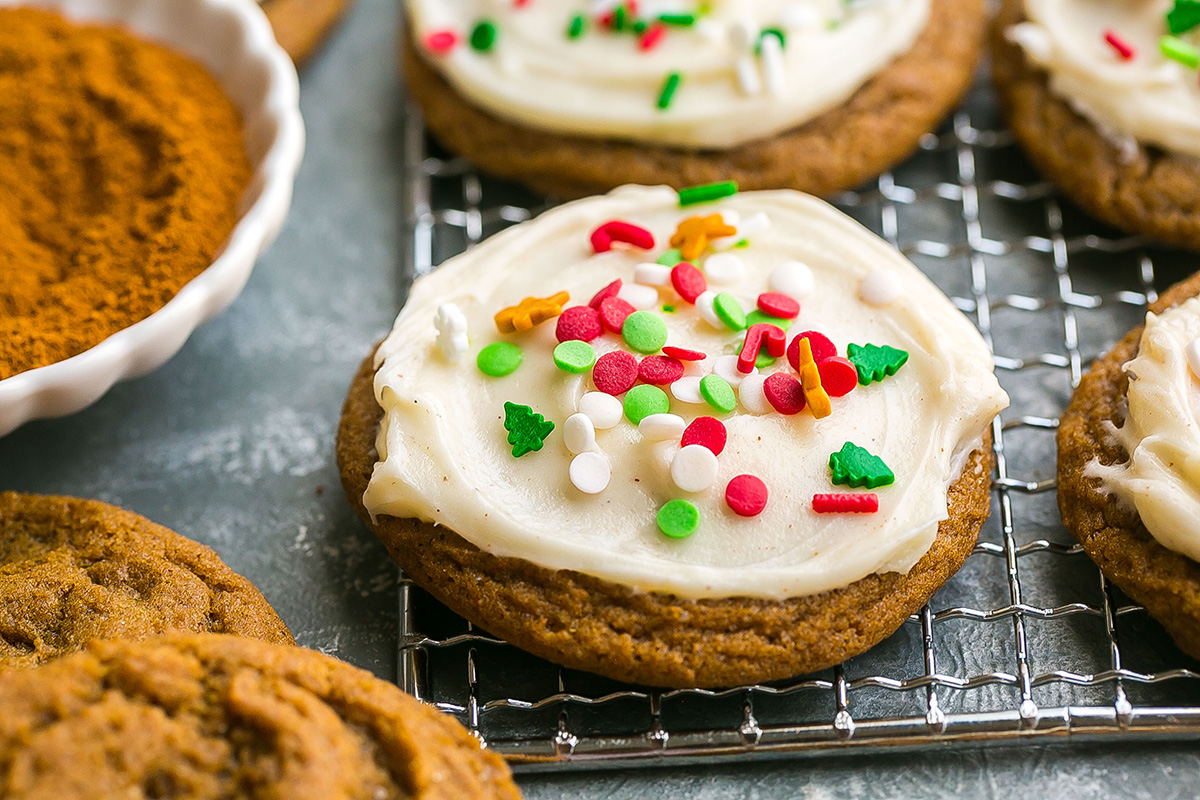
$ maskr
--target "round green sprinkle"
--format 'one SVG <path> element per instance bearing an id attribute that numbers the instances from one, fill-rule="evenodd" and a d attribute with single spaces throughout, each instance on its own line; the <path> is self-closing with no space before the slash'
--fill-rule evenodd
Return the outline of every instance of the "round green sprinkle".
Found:
<path id="1" fill-rule="evenodd" d="M 727 381 L 715 374 L 709 374 L 700 380 L 700 393 L 706 402 L 715 410 L 722 413 L 730 413 L 735 409 L 737 401 L 733 389 Z"/>
<path id="2" fill-rule="evenodd" d="M 664 320 L 655 312 L 647 310 L 635 312 L 627 317 L 622 327 L 621 333 L 627 345 L 632 349 L 643 354 L 654 354 L 667 342 L 668 331 Z"/>
<path id="3" fill-rule="evenodd" d="M 665 392 L 656 386 L 645 384 L 634 386 L 626 393 L 624 401 L 624 411 L 626 418 L 636 426 L 645 418 L 654 414 L 668 413 L 670 409 L 670 402 Z"/>
<path id="4" fill-rule="evenodd" d="M 578 374 L 590 370 L 595 363 L 597 358 L 594 348 L 589 343 L 576 340 L 568 340 L 557 345 L 552 353 L 556 365 L 561 371 Z"/>
<path id="5" fill-rule="evenodd" d="M 756 358 L 755 367 L 760 369 L 764 369 L 773 365 L 776 363 L 777 359 L 764 350 L 760 350 L 760 351 Z"/>
<path id="6" fill-rule="evenodd" d="M 699 526 L 700 516 L 698 508 L 690 501 L 683 499 L 673 499 L 665 504 L 659 511 L 656 518 L 657 524 L 661 532 L 668 537 L 679 539 L 685 538 L 695 533 Z"/>
<path id="7" fill-rule="evenodd" d="M 493 22 L 487 19 L 483 19 L 478 22 L 473 29 L 470 35 L 470 44 L 473 49 L 480 52 L 486 52 L 492 49 L 497 38 L 497 27 Z"/>
<path id="8" fill-rule="evenodd" d="M 586 24 L 586 18 L 581 14 L 576 14 L 570 21 L 567 31 L 568 38 L 573 39 L 579 38 L 584 32 Z"/>
<path id="9" fill-rule="evenodd" d="M 683 207 L 696 204 L 713 201 L 734 195 L 738 192 L 738 184 L 733 181 L 726 181 L 685 188 L 678 191 L 679 205 Z"/>
<path id="10" fill-rule="evenodd" d="M 519 346 L 503 341 L 498 341 L 484 347 L 477 355 L 477 365 L 480 371 L 487 375 L 494 377 L 501 377 L 511 374 L 522 364 L 523 354 Z"/>
<path id="11" fill-rule="evenodd" d="M 727 292 L 722 292 L 714 298 L 714 312 L 726 326 L 735 331 L 746 329 L 747 317 L 740 304 L 734 296 Z"/>
<path id="12" fill-rule="evenodd" d="M 675 94 L 681 82 L 682 78 L 681 74 L 676 71 L 667 75 L 662 86 L 657 102 L 657 107 L 661 110 L 666 110 L 671 106 Z"/>
<path id="13" fill-rule="evenodd" d="M 681 251 L 677 249 L 669 249 L 662 254 L 657 260 L 657 264 L 674 267 L 684 260 Z"/>
<path id="14" fill-rule="evenodd" d="M 747 328 L 751 327 L 756 324 L 763 323 L 771 324 L 778 327 L 786 333 L 790 328 L 794 320 L 781 318 L 770 315 L 756 308 L 746 314 L 746 324 Z"/>

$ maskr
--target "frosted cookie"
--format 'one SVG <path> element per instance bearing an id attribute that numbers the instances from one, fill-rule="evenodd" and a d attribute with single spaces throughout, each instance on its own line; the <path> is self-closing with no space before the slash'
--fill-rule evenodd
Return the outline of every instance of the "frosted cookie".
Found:
<path id="1" fill-rule="evenodd" d="M 993 39 L 995 80 L 1010 123 L 1020 144 L 1043 172 L 1084 209 L 1112 226 L 1188 247 L 1200 248 L 1200 39 L 1200 17 L 1194 3 L 1169 0 L 1007 0 L 995 24 Z"/>
<path id="2" fill-rule="evenodd" d="M 404 59 L 407 84 L 430 129 L 442 142 L 487 171 L 559 197 L 582 197 L 628 183 L 684 186 L 731 178 L 747 189 L 794 188 L 823 196 L 859 185 L 906 157 L 958 101 L 970 83 L 983 36 L 984 14 L 982 0 L 751 0 L 711 3 L 688 0 L 621 2 L 494 3 L 487 0 L 406 0 L 409 26 Z"/>
<path id="3" fill-rule="evenodd" d="M 1008 401 L 995 380 L 990 354 L 975 329 L 917 269 L 888 245 L 819 200 L 790 191 L 733 194 L 729 184 L 689 190 L 631 187 L 561 207 L 494 237 L 418 280 L 394 328 L 354 380 L 339 430 L 338 459 L 349 498 L 408 574 L 452 609 L 491 632 L 552 661 L 628 681 L 667 686 L 712 686 L 785 678 L 838 663 L 889 635 L 962 565 L 988 512 L 990 422 Z"/>
<path id="4" fill-rule="evenodd" d="M 1145 324 L 1133 330 L 1086 373 L 1061 420 L 1058 435 L 1058 501 L 1064 521 L 1105 575 L 1159 620 L 1184 652 L 1200 658 L 1200 416 L 1200 278 L 1199 274 L 1175 285 L 1152 305 Z"/>

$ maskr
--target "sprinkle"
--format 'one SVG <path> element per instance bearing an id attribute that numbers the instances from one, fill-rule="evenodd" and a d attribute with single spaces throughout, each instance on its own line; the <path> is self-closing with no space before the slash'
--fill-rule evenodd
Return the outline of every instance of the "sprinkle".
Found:
<path id="1" fill-rule="evenodd" d="M 702 416 L 693 420 L 681 434 L 681 446 L 701 445 L 712 451 L 714 455 L 719 456 L 726 447 L 728 435 L 725 425 L 714 417 Z"/>
<path id="2" fill-rule="evenodd" d="M 600 453 L 594 452 L 586 452 L 576 455 L 572 460 L 568 469 L 569 480 L 580 491 L 586 494 L 594 495 L 603 492 L 609 485 L 611 478 L 611 466 L 608 459 Z"/>
<path id="3" fill-rule="evenodd" d="M 707 357 L 705 353 L 699 351 L 673 346 L 664 346 L 662 350 L 664 354 L 678 360 L 691 362 L 704 360 Z"/>
<path id="4" fill-rule="evenodd" d="M 712 372 L 723 379 L 733 388 L 737 389 L 748 374 L 756 374 L 756 369 L 749 373 L 742 373 L 739 368 L 739 358 L 737 354 L 730 354 L 717 357 L 712 364 Z"/>
<path id="5" fill-rule="evenodd" d="M 479 370 L 485 374 L 494 377 L 501 377 L 511 374 L 522 364 L 523 354 L 519 347 L 508 342 L 499 341 L 488 345 L 481 349 L 477 356 L 476 362 Z"/>
<path id="6" fill-rule="evenodd" d="M 785 32 L 779 28 L 765 28 L 760 32 L 759 37 L 758 48 L 761 48 L 766 37 L 775 37 L 779 42 L 781 48 L 786 49 L 787 43 L 787 37 Z"/>
<path id="7" fill-rule="evenodd" d="M 750 19 L 743 17 L 732 22 L 728 29 L 729 41 L 736 50 L 749 50 L 758 36 L 758 28 Z"/>
<path id="8" fill-rule="evenodd" d="M 797 261 L 789 261 L 775 268 L 770 275 L 768 284 L 772 291 L 778 292 L 792 297 L 798 300 L 804 300 L 813 290 L 814 278 L 811 269 L 806 265 Z"/>
<path id="9" fill-rule="evenodd" d="M 605 299 L 599 305 L 599 317 L 603 328 L 610 333 L 620 334 L 626 319 L 637 310 L 629 303 L 622 298 L 613 296 Z"/>
<path id="10" fill-rule="evenodd" d="M 467 323 L 466 318 L 456 304 L 446 303 L 439 306 L 435 315 L 434 323 L 437 330 L 436 343 L 444 358 L 450 363 L 459 363 L 469 349 L 469 340 L 467 334 Z"/>
<path id="11" fill-rule="evenodd" d="M 656 263 L 638 263 L 634 269 L 634 283 L 650 286 L 671 286 L 671 268 L 665 265 Z"/>
<path id="12" fill-rule="evenodd" d="M 755 475 L 743 474 L 735 477 L 727 484 L 725 495 L 726 503 L 734 513 L 744 517 L 755 517 L 765 509 L 768 499 L 768 490 L 766 484 Z"/>
<path id="13" fill-rule="evenodd" d="M 661 110 L 665 110 L 669 108 L 673 101 L 676 92 L 682 80 L 680 73 L 674 72 L 668 75 L 664 81 L 657 102 L 657 107 Z"/>
<path id="14" fill-rule="evenodd" d="M 570 295 L 564 291 L 547 298 L 527 297 L 516 306 L 509 307 L 496 314 L 494 319 L 499 331 L 504 334 L 531 330 L 535 326 L 562 313 L 562 306 L 569 301 Z"/>
<path id="15" fill-rule="evenodd" d="M 666 24 L 678 26 L 689 27 L 695 24 L 697 20 L 697 15 L 689 13 L 663 13 L 658 16 L 658 20 Z"/>
<path id="16" fill-rule="evenodd" d="M 459 41 L 458 34 L 451 30 L 441 30 L 432 32 L 425 37 L 424 44 L 427 50 L 432 53 L 439 54 L 444 54 L 450 51 L 456 47 Z"/>
<path id="17" fill-rule="evenodd" d="M 802 339 L 808 341 L 813 360 L 818 365 L 826 359 L 837 355 L 837 347 L 824 335 L 815 331 L 803 331 L 792 339 L 787 351 L 788 360 L 795 371 L 800 372 L 802 366 L 799 359 L 799 351 Z"/>
<path id="18" fill-rule="evenodd" d="M 680 361 L 672 357 L 657 355 L 651 355 L 641 361 L 639 365 L 639 377 L 645 383 L 658 386 L 671 385 L 684 376 L 684 366 Z"/>
<path id="19" fill-rule="evenodd" d="M 745 329 L 746 325 L 745 313 L 740 304 L 734 296 L 727 292 L 720 292 L 714 299 L 714 312 L 723 323 L 731 330 L 738 331 Z"/>
<path id="20" fill-rule="evenodd" d="M 595 363 L 597 356 L 594 348 L 586 342 L 577 340 L 570 340 L 562 342 L 555 347 L 553 353 L 554 362 L 559 369 L 567 373 L 578 374 L 584 373 L 591 369 Z"/>
<path id="21" fill-rule="evenodd" d="M 760 294 L 757 299 L 757 308 L 764 313 L 776 317 L 787 319 L 794 319 L 800 314 L 800 304 L 791 297 L 780 293 L 769 292 Z"/>
<path id="22" fill-rule="evenodd" d="M 569 23 L 567 30 L 567 37 L 570 39 L 577 39 L 584 33 L 586 25 L 586 20 L 584 16 L 580 14 L 576 14 L 572 18 Z"/>
<path id="23" fill-rule="evenodd" d="M 606 430 L 615 427 L 623 417 L 623 406 L 620 400 L 612 395 L 597 391 L 585 393 L 580 399 L 578 406 L 578 411 L 588 416 L 596 429 Z"/>
<path id="24" fill-rule="evenodd" d="M 508 443 L 513 446 L 512 455 L 519 458 L 530 452 L 538 451 L 542 448 L 544 441 L 554 429 L 554 423 L 546 420 L 539 414 L 533 412 L 532 407 L 506 402 L 504 406 L 505 412 L 504 428 L 510 432 L 507 438 Z"/>
<path id="25" fill-rule="evenodd" d="M 1160 48 L 1163 55 L 1193 69 L 1200 67 L 1200 50 L 1179 38 L 1172 36 L 1167 36 L 1160 38 Z"/>
<path id="26" fill-rule="evenodd" d="M 618 278 L 597 292 L 591 299 L 588 304 L 592 308 L 599 310 L 601 304 L 604 299 L 617 296 L 623 284 L 622 279 Z"/>
<path id="27" fill-rule="evenodd" d="M 599 337 L 603 332 L 600 315 L 595 309 L 589 306 L 576 306 L 564 310 L 558 319 L 556 326 L 556 337 L 559 342 L 574 340 L 589 342 Z"/>
<path id="28" fill-rule="evenodd" d="M 684 499 L 677 498 L 666 503 L 659 511 L 656 518 L 656 522 L 659 529 L 663 534 L 671 538 L 680 539 L 690 537 L 699 527 L 700 516 L 698 508 L 692 503 Z"/>
<path id="29" fill-rule="evenodd" d="M 634 387 L 627 392 L 624 401 L 624 413 L 627 419 L 635 425 L 639 424 L 644 418 L 656 414 L 668 413 L 670 408 L 669 398 L 663 390 L 657 387 L 643 384 Z"/>
<path id="30" fill-rule="evenodd" d="M 808 405 L 800 381 L 788 373 L 784 372 L 776 372 L 767 377 L 763 384 L 763 392 L 771 407 L 781 414 L 791 416 L 799 413 Z"/>
<path id="31" fill-rule="evenodd" d="M 1200 25 L 1200 3 L 1195 0 L 1176 0 L 1173 8 L 1167 15 L 1167 20 L 1169 32 L 1174 35 L 1185 33 Z"/>
<path id="32" fill-rule="evenodd" d="M 784 355 L 786 346 L 786 336 L 783 330 L 773 325 L 760 323 L 749 328 L 737 361 L 738 371 L 744 374 L 751 374 L 755 369 L 760 351 L 765 346 L 770 357 L 777 358 Z"/>
<path id="33" fill-rule="evenodd" d="M 652 50 L 658 45 L 666 33 L 666 26 L 660 23 L 649 25 L 641 35 L 638 43 L 639 49 L 645 52 Z"/>
<path id="34" fill-rule="evenodd" d="M 656 413 L 643 418 L 638 424 L 639 433 L 645 438 L 651 441 L 665 441 L 678 439 L 684 434 L 685 423 L 682 417 L 669 413 Z"/>
<path id="35" fill-rule="evenodd" d="M 708 448 L 702 445 L 687 445 L 677 451 L 671 461 L 670 474 L 675 485 L 684 492 L 697 493 L 707 489 L 718 479 L 719 463 L 716 455 Z"/>
<path id="36" fill-rule="evenodd" d="M 679 401 L 687 404 L 696 405 L 702 404 L 705 402 L 700 390 L 701 376 L 685 376 L 672 384 L 670 388 L 673 396 Z"/>
<path id="37" fill-rule="evenodd" d="M 679 205 L 683 207 L 717 200 L 734 195 L 738 192 L 738 184 L 733 181 L 725 181 L 684 188 L 678 191 L 679 199 Z"/>
<path id="38" fill-rule="evenodd" d="M 720 214 L 713 214 L 704 217 L 696 216 L 688 218 L 679 223 L 675 232 L 669 241 L 670 245 L 679 249 L 684 260 L 693 261 L 701 255 L 713 239 L 736 235 L 737 229 L 728 225 Z"/>
<path id="39" fill-rule="evenodd" d="M 614 220 L 605 223 L 600 226 L 591 234 L 590 241 L 596 253 L 607 252 L 611 250 L 614 243 L 625 243 L 641 249 L 649 250 L 655 246 L 653 234 L 644 228 L 619 220 Z"/>
<path id="40" fill-rule="evenodd" d="M 658 264 L 670 267 L 674 266 L 683 260 L 681 252 L 677 249 L 667 249 L 657 260 Z"/>
<path id="41" fill-rule="evenodd" d="M 747 313 L 747 326 L 750 327 L 756 324 L 770 324 L 778 327 L 786 333 L 790 328 L 794 320 L 777 317 L 767 314 L 756 308 Z"/>
<path id="42" fill-rule="evenodd" d="M 765 394 L 765 385 L 766 377 L 757 373 L 745 377 L 738 389 L 739 402 L 751 414 L 760 415 L 768 413 L 773 409 Z"/>
<path id="43" fill-rule="evenodd" d="M 686 301 L 694 304 L 699 296 L 707 290 L 707 282 L 704 276 L 697 268 L 686 260 L 677 264 L 670 272 L 670 282 L 678 294 Z"/>
<path id="44" fill-rule="evenodd" d="M 1117 53 L 1121 59 L 1127 61 L 1133 59 L 1136 54 L 1134 48 L 1123 39 L 1113 30 L 1107 30 L 1104 34 L 1104 39 Z"/>
<path id="45" fill-rule="evenodd" d="M 768 93 L 775 95 L 780 95 L 784 89 L 786 73 L 783 58 L 783 44 L 777 36 L 765 36 L 760 43 L 760 56 L 764 85 Z"/>
<path id="46" fill-rule="evenodd" d="M 881 458 L 850 442 L 846 442 L 839 452 L 831 454 L 829 461 L 832 483 L 841 484 L 854 488 L 864 487 L 873 489 L 894 483 L 895 476 Z"/>
<path id="47" fill-rule="evenodd" d="M 655 287 L 637 284 L 625 284 L 618 293 L 618 298 L 624 300 L 637 310 L 647 310 L 658 306 L 659 294 Z"/>
<path id="48" fill-rule="evenodd" d="M 859 383 L 865 386 L 874 381 L 882 381 L 885 377 L 894 375 L 907 361 L 909 356 L 908 352 L 885 345 L 881 346 L 870 344 L 862 346 L 851 343 L 848 347 L 849 359 L 857 369 Z"/>
<path id="49" fill-rule="evenodd" d="M 716 315 L 715 308 L 715 303 L 716 293 L 712 291 L 708 290 L 701 293 L 695 300 L 695 306 L 700 316 L 713 327 L 724 331 L 724 324 L 720 318 Z"/>
<path id="50" fill-rule="evenodd" d="M 671 304 L 664 304 L 661 310 L 665 313 L 675 313 L 676 310 L 676 306 Z"/>
<path id="51" fill-rule="evenodd" d="M 564 444 L 572 454 L 579 454 L 593 450 L 596 445 L 595 426 L 590 417 L 583 413 L 576 413 L 567 418 L 563 425 L 562 435 Z"/>
<path id="52" fill-rule="evenodd" d="M 763 89 L 757 60 L 747 53 L 739 56 L 735 63 L 735 72 L 738 84 L 743 94 L 753 97 L 759 95 Z"/>
<path id="53" fill-rule="evenodd" d="M 851 494 L 817 494 L 813 496 L 812 503 L 813 511 L 817 513 L 874 513 L 878 511 L 878 496 L 873 493 L 855 493 Z"/>
<path id="54" fill-rule="evenodd" d="M 771 220 L 765 212 L 757 212 L 744 219 L 738 227 L 738 234 L 744 239 L 755 236 L 771 228 Z"/>
<path id="55" fill-rule="evenodd" d="M 715 374 L 711 374 L 701 378 L 699 387 L 701 395 L 711 408 L 721 413 L 731 413 L 736 407 L 736 397 L 730 383 L 720 376 Z"/>
<path id="56" fill-rule="evenodd" d="M 644 310 L 635 312 L 627 317 L 621 329 L 621 334 L 625 342 L 631 349 L 644 354 L 657 353 L 666 342 L 668 334 L 667 327 L 661 316 L 654 312 Z"/>
<path id="57" fill-rule="evenodd" d="M 800 381 L 807 401 L 808 407 L 814 418 L 821 419 L 827 416 L 833 411 L 829 395 L 822 386 L 818 365 L 811 363 L 806 363 L 800 371 Z M 801 345 L 802 355 L 805 347 Z"/>
<path id="58" fill-rule="evenodd" d="M 859 284 L 859 296 L 867 304 L 878 307 L 884 307 L 895 301 L 902 293 L 903 287 L 899 277 L 895 273 L 888 270 L 875 270 L 862 278 Z"/>
<path id="59" fill-rule="evenodd" d="M 600 356 L 593 369 L 592 380 L 597 390 L 615 396 L 627 392 L 636 382 L 638 378 L 638 360 L 632 355 L 623 351 L 614 351 Z"/>
<path id="60" fill-rule="evenodd" d="M 837 355 L 821 362 L 818 366 L 822 386 L 831 397 L 842 397 L 851 392 L 858 384 L 858 376 L 855 366 L 848 360 Z"/>
<path id="61" fill-rule="evenodd" d="M 470 35 L 470 44 L 473 49 L 480 52 L 488 52 L 493 48 L 497 38 L 498 33 L 496 25 L 490 20 L 485 19 L 478 22 L 473 29 Z"/>
<path id="62" fill-rule="evenodd" d="M 719 253 L 708 257 L 703 264 L 705 276 L 710 283 L 721 285 L 728 285 L 738 282 L 744 277 L 746 270 L 744 261 L 738 255 Z"/>

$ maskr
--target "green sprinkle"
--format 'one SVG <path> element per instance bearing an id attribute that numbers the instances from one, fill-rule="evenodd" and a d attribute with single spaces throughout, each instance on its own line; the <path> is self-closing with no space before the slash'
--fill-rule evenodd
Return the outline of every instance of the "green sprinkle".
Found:
<path id="1" fill-rule="evenodd" d="M 743 249 L 747 248 L 750 244 L 748 240 L 742 239 L 735 243 L 734 249 Z"/>
<path id="2" fill-rule="evenodd" d="M 700 393 L 707 403 L 715 410 L 721 413 L 730 413 L 735 409 L 737 401 L 733 390 L 729 383 L 716 374 L 710 374 L 700 379 Z"/>
<path id="3" fill-rule="evenodd" d="M 746 324 L 747 328 L 751 327 L 756 324 L 765 323 L 774 325 L 778 327 L 786 333 L 790 328 L 794 320 L 781 318 L 770 315 L 756 308 L 746 314 Z"/>
<path id="4" fill-rule="evenodd" d="M 768 36 L 773 36 L 777 38 L 782 48 L 786 50 L 787 44 L 787 38 L 786 34 L 782 29 L 776 28 L 767 28 L 762 30 L 759 36 L 756 48 L 756 53 L 761 54 L 763 40 Z"/>
<path id="5" fill-rule="evenodd" d="M 1174 8 L 1167 14 L 1167 20 L 1170 33 L 1176 35 L 1185 33 L 1200 25 L 1200 0 L 1175 0 Z"/>
<path id="6" fill-rule="evenodd" d="M 1165 36 L 1160 41 L 1160 48 L 1163 55 L 1194 69 L 1200 66 L 1200 50 L 1177 37 Z"/>
<path id="7" fill-rule="evenodd" d="M 586 25 L 586 18 L 581 14 L 576 14 L 571 20 L 567 29 L 567 36 L 571 39 L 577 39 L 584 33 Z"/>
<path id="8" fill-rule="evenodd" d="M 658 15 L 658 20 L 664 24 L 689 27 L 694 25 L 697 18 L 695 14 L 679 13 L 667 13 Z"/>
<path id="9" fill-rule="evenodd" d="M 712 201 L 735 195 L 738 191 L 738 184 L 733 181 L 725 181 L 690 187 L 679 190 L 679 203 L 681 207 Z"/>
<path id="10" fill-rule="evenodd" d="M 561 371 L 577 374 L 590 370 L 597 360 L 596 352 L 590 343 L 576 340 L 568 340 L 557 345 L 552 353 L 556 365 Z"/>
<path id="11" fill-rule="evenodd" d="M 773 365 L 779 360 L 764 350 L 760 350 L 756 358 L 755 367 L 760 369 L 764 369 Z"/>
<path id="12" fill-rule="evenodd" d="M 613 28 L 618 31 L 624 30 L 627 22 L 628 11 L 625 5 L 621 4 L 615 9 L 613 19 Z"/>
<path id="13" fill-rule="evenodd" d="M 621 333 L 627 345 L 632 349 L 643 354 L 654 354 L 666 343 L 668 334 L 665 322 L 658 314 L 648 310 L 643 310 L 635 312 L 627 317 L 622 327 Z"/>
<path id="14" fill-rule="evenodd" d="M 846 442 L 839 452 L 831 454 L 829 461 L 832 483 L 845 485 L 854 488 L 875 488 L 892 484 L 895 479 L 894 474 L 881 458 L 850 442 Z"/>
<path id="15" fill-rule="evenodd" d="M 554 423 L 546 420 L 539 414 L 535 413 L 531 407 L 508 402 L 504 404 L 505 413 L 504 428 L 510 432 L 506 440 L 513 446 L 512 455 L 518 458 L 530 452 L 538 451 L 542 448 L 544 441 L 554 429 Z"/>
<path id="16" fill-rule="evenodd" d="M 665 304 L 662 307 L 662 311 L 665 313 L 675 313 L 676 309 L 675 305 Z"/>
<path id="17" fill-rule="evenodd" d="M 909 356 L 908 352 L 885 345 L 881 346 L 870 344 L 863 346 L 851 343 L 847 349 L 849 359 L 856 367 L 860 384 L 865 386 L 874 381 L 882 381 L 885 377 L 894 375 L 907 361 Z"/>
<path id="18" fill-rule="evenodd" d="M 669 249 L 662 254 L 657 260 L 657 264 L 674 267 L 683 260 L 681 251 L 677 249 Z"/>
<path id="19" fill-rule="evenodd" d="M 649 26 L 646 22 L 642 20 L 638 20 L 632 25 L 632 29 L 635 34 L 640 34 L 644 33 Z"/>
<path id="20" fill-rule="evenodd" d="M 501 377 L 511 374 L 522 364 L 523 354 L 519 346 L 503 341 L 498 341 L 486 346 L 480 350 L 477 356 L 477 366 L 480 371 L 492 377 Z"/>
<path id="21" fill-rule="evenodd" d="M 496 25 L 491 21 L 487 19 L 483 19 L 476 24 L 470 35 L 470 44 L 473 49 L 480 52 L 486 52 L 492 49 L 496 41 L 498 33 Z"/>
<path id="22" fill-rule="evenodd" d="M 653 385 L 642 384 L 634 387 L 627 392 L 624 399 L 624 412 L 627 419 L 636 426 L 645 418 L 654 414 L 668 413 L 670 409 L 670 400 L 663 390 Z"/>
<path id="23" fill-rule="evenodd" d="M 665 535 L 671 538 L 680 539 L 685 538 L 695 533 L 699 526 L 700 516 L 698 508 L 690 501 L 683 499 L 674 499 L 665 504 L 658 512 L 656 519 L 659 530 Z"/>
<path id="24" fill-rule="evenodd" d="M 673 102 L 674 96 L 681 82 L 682 78 L 679 72 L 672 72 L 665 79 L 657 101 L 657 107 L 661 110 L 665 110 L 669 108 Z"/>
<path id="25" fill-rule="evenodd" d="M 721 292 L 714 299 L 714 312 L 726 326 L 735 331 L 745 330 L 747 321 L 745 313 L 740 304 L 734 296 L 727 292 Z"/>

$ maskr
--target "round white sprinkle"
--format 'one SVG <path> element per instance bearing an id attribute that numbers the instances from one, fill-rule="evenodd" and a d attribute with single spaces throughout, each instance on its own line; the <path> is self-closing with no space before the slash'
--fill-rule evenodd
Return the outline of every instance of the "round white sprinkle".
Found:
<path id="1" fill-rule="evenodd" d="M 595 427 L 591 419 L 585 413 L 576 413 L 567 418 L 563 425 L 562 433 L 564 443 L 569 451 L 575 455 L 593 450 L 596 446 Z"/>
<path id="2" fill-rule="evenodd" d="M 902 294 L 903 288 L 900 278 L 893 272 L 885 270 L 876 270 L 863 277 L 859 285 L 859 293 L 862 300 L 870 305 L 882 307 L 888 305 L 893 302 Z"/>
<path id="3" fill-rule="evenodd" d="M 639 431 L 642 436 L 652 441 L 663 441 L 681 438 L 686 426 L 684 419 L 678 415 L 667 413 L 651 414 L 642 419 L 638 426 Z"/>
<path id="4" fill-rule="evenodd" d="M 601 392 L 590 392 L 583 395 L 579 402 L 578 408 L 579 412 L 586 415 L 591 421 L 596 429 L 606 430 L 615 427 L 623 417 L 623 405 L 620 399 L 609 394 Z"/>
<path id="5" fill-rule="evenodd" d="M 684 403 L 698 405 L 706 402 L 700 392 L 699 388 L 701 379 L 704 376 L 695 375 L 682 377 L 670 386 L 672 394 L 677 400 Z"/>
<path id="6" fill-rule="evenodd" d="M 727 285 L 735 283 L 742 279 L 746 271 L 745 264 L 741 258 L 736 255 L 725 253 L 718 253 L 707 258 L 703 264 L 705 277 L 710 284 Z"/>
<path id="7" fill-rule="evenodd" d="M 451 363 L 458 363 L 469 350 L 469 342 L 467 334 L 467 321 L 465 316 L 455 304 L 447 303 L 439 306 L 436 312 L 434 322 L 437 332 L 436 343 L 446 360 Z"/>
<path id="8" fill-rule="evenodd" d="M 770 413 L 772 408 L 764 392 L 764 387 L 766 376 L 756 373 L 745 377 L 738 389 L 738 397 L 742 405 L 748 412 L 758 415 Z"/>
<path id="9" fill-rule="evenodd" d="M 646 310 L 654 307 L 658 304 L 659 296 L 657 289 L 651 286 L 647 286 L 636 283 L 624 283 L 620 289 L 617 295 L 638 310 Z"/>
<path id="10" fill-rule="evenodd" d="M 771 220 L 765 212 L 756 212 L 742 221 L 738 228 L 738 235 L 742 238 L 750 238 L 766 231 L 771 227 Z"/>
<path id="11" fill-rule="evenodd" d="M 769 278 L 769 286 L 773 291 L 787 295 L 797 300 L 802 300 L 812 292 L 814 282 L 813 273 L 807 265 L 797 261 L 788 261 L 774 269 Z"/>
<path id="12" fill-rule="evenodd" d="M 716 314 L 714 304 L 716 293 L 710 290 L 706 290 L 696 298 L 695 305 L 698 313 L 704 320 L 714 327 L 720 330 L 727 330 L 727 328 L 722 320 Z"/>
<path id="13" fill-rule="evenodd" d="M 741 384 L 747 375 L 738 370 L 738 355 L 723 355 L 716 359 L 713 366 L 713 373 L 724 379 L 735 389 L 739 388 Z M 756 366 L 749 375 L 759 374 Z"/>
<path id="14" fill-rule="evenodd" d="M 1191 341 L 1185 348 L 1185 354 L 1187 362 L 1193 374 L 1200 379 L 1200 337 Z"/>
<path id="15" fill-rule="evenodd" d="M 573 485 L 580 491 L 587 494 L 598 494 L 606 489 L 611 479 L 611 466 L 608 459 L 604 455 L 594 452 L 584 452 L 574 457 L 569 466 L 569 477 Z"/>
<path id="16" fill-rule="evenodd" d="M 675 455 L 671 463 L 670 472 L 672 479 L 678 488 L 686 492 L 700 492 L 710 487 L 717 479 L 719 467 L 718 459 L 708 447 L 698 444 L 684 446 Z"/>
<path id="17" fill-rule="evenodd" d="M 634 283 L 656 287 L 670 285 L 671 268 L 657 263 L 638 263 L 634 269 Z"/>

